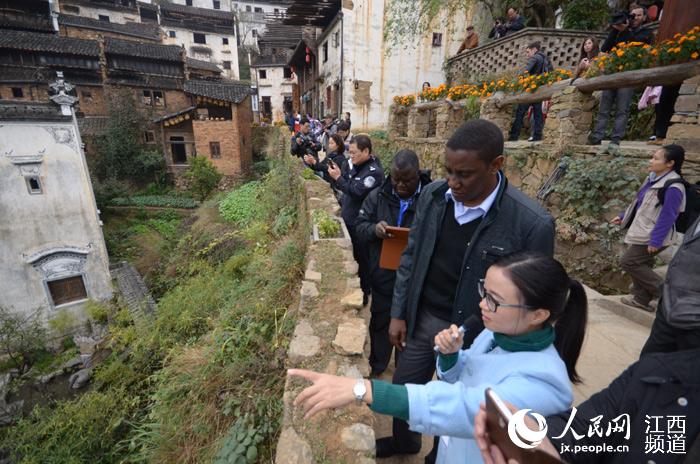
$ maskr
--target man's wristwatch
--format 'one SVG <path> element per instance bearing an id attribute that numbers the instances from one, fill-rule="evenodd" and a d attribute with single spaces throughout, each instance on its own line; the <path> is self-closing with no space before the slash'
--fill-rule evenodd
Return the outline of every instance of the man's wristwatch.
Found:
<path id="1" fill-rule="evenodd" d="M 365 384 L 365 380 L 363 378 L 359 378 L 353 388 L 353 393 L 355 396 L 357 404 L 359 405 L 363 403 L 363 399 L 366 393 L 367 393 L 367 389 Z"/>

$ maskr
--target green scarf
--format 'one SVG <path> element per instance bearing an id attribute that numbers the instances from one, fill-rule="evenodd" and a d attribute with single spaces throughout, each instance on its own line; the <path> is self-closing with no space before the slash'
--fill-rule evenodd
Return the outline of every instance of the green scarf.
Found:
<path id="1" fill-rule="evenodd" d="M 500 333 L 494 333 L 494 341 L 496 345 L 509 352 L 532 351 L 541 351 L 553 343 L 555 339 L 555 333 L 551 324 L 545 324 L 542 329 L 537 330 L 527 333 L 513 336 Z"/>

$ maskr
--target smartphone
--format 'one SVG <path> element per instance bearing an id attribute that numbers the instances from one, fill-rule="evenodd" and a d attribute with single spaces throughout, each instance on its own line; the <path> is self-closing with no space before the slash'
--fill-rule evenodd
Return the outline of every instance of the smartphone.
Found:
<path id="1" fill-rule="evenodd" d="M 489 436 L 492 442 L 497 445 L 504 455 L 507 460 L 513 459 L 522 464 L 562 464 L 562 461 L 547 453 L 538 449 L 526 449 L 518 447 L 510 438 L 508 434 L 508 425 L 513 415 L 508 407 L 492 389 L 488 388 L 485 393 L 485 398 L 487 417 L 487 427 Z"/>
<path id="2" fill-rule="evenodd" d="M 329 159 L 328 162 L 328 166 L 334 169 L 336 168 L 336 166 L 334 162 L 332 161 L 334 160 Z"/>

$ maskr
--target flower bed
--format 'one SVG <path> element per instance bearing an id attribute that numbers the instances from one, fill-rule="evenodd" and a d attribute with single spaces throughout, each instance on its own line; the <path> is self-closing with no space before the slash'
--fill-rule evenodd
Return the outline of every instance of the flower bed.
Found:
<path id="1" fill-rule="evenodd" d="M 524 74 L 513 77 L 481 82 L 473 84 L 458 85 L 448 88 L 444 83 L 437 87 L 427 89 L 418 94 L 417 98 L 422 101 L 434 101 L 446 98 L 453 101 L 462 100 L 471 97 L 488 98 L 498 91 L 513 93 L 532 92 L 540 87 L 571 78 L 573 73 L 565 69 L 556 69 L 552 71 L 537 75 Z M 401 106 L 412 106 L 416 100 L 416 95 L 411 94 L 403 96 L 394 96 L 394 102 Z"/>
<path id="2" fill-rule="evenodd" d="M 632 42 L 622 43 L 615 47 L 607 54 L 600 54 L 593 62 L 587 73 L 587 78 L 603 74 L 612 74 L 617 72 L 644 69 L 687 62 L 700 58 L 700 26 L 696 26 L 685 34 L 676 34 L 673 39 L 666 40 L 655 46 L 648 45 L 641 42 Z"/>

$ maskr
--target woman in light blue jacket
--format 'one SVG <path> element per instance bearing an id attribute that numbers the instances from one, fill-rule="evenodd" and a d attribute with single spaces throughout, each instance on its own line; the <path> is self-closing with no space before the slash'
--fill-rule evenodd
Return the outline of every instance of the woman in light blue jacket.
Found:
<path id="1" fill-rule="evenodd" d="M 519 253 L 504 258 L 489 268 L 479 287 L 481 297 L 480 308 L 485 327 L 468 350 L 461 350 L 463 333 L 454 325 L 436 335 L 435 342 L 439 350 L 437 362 L 439 380 L 423 385 L 395 385 L 380 381 L 346 378 L 293 369 L 288 373 L 314 382 L 297 396 L 295 404 L 304 406 L 307 418 L 324 409 L 343 407 L 354 400 L 369 404 L 372 410 L 407 420 L 412 430 L 441 437 L 437 459 L 438 464 L 475 463 L 483 462 L 473 435 L 474 419 L 484 398 L 484 391 L 490 387 L 504 400 L 516 404 L 528 404 L 536 412 L 546 416 L 569 408 L 573 399 L 571 383 L 580 381 L 575 367 L 584 337 L 587 317 L 587 301 L 582 284 L 569 278 L 562 265 L 551 257 L 529 253 Z"/>

